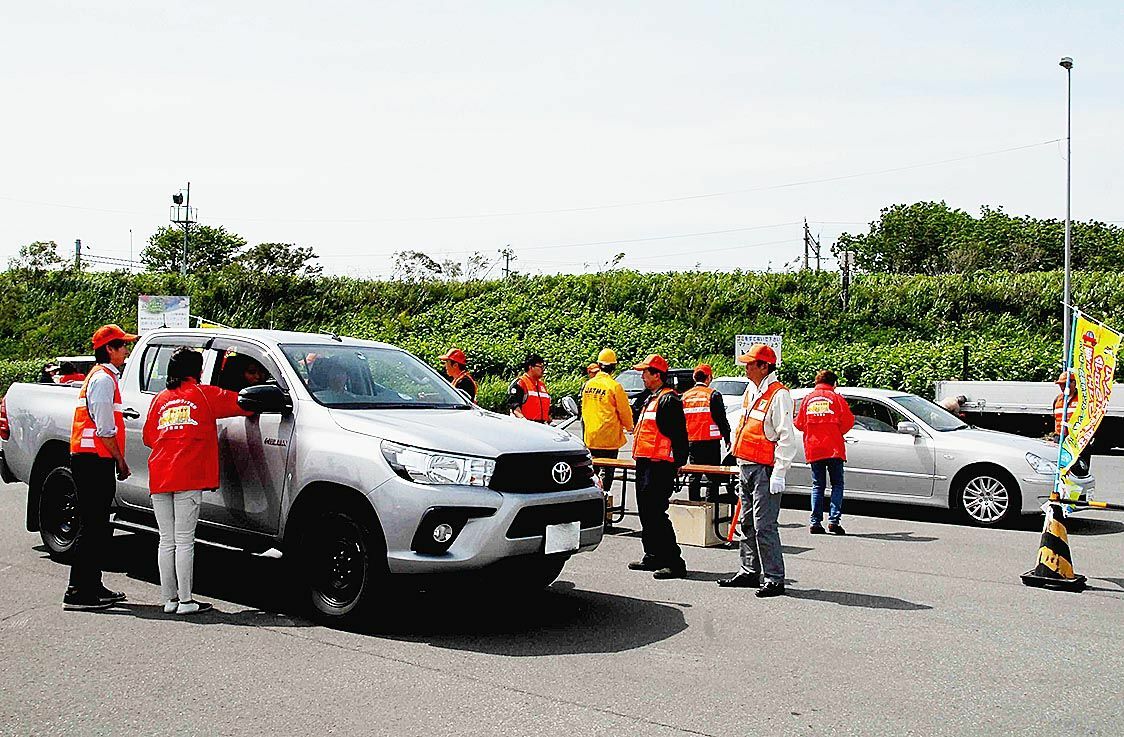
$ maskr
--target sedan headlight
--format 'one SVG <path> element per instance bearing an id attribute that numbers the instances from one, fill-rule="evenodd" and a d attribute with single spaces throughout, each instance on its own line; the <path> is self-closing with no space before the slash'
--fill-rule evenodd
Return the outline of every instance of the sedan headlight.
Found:
<path id="1" fill-rule="evenodd" d="M 1025 454 L 1026 461 L 1037 474 L 1056 476 L 1058 471 L 1057 462 L 1043 458 L 1033 453 L 1029 452 Z"/>
<path id="2" fill-rule="evenodd" d="M 387 441 L 383 441 L 381 448 L 385 459 L 394 471 L 403 478 L 421 484 L 444 484 L 488 487 L 495 469 L 494 460 L 443 453 L 416 448 Z"/>

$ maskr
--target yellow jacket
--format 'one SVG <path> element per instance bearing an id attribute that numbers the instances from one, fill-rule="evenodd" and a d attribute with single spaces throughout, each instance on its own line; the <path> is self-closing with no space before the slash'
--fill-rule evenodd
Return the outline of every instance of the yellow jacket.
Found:
<path id="1" fill-rule="evenodd" d="M 603 372 L 593 377 L 584 384 L 581 395 L 585 445 L 592 449 L 617 450 L 626 443 L 625 432 L 633 429 L 632 413 L 624 388 L 611 376 Z"/>

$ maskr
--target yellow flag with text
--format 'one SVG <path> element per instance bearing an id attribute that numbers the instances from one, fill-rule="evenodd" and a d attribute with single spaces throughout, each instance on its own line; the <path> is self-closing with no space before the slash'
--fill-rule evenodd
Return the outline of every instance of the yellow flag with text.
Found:
<path id="1" fill-rule="evenodd" d="M 1089 319 L 1078 312 L 1075 316 L 1070 349 L 1071 370 L 1076 378 L 1076 397 L 1072 405 L 1073 409 L 1064 428 L 1059 457 L 1059 471 L 1063 479 L 1076 461 L 1082 451 L 1092 440 L 1106 412 L 1112 389 L 1121 334 L 1104 325 Z M 1073 498 L 1067 494 L 1063 494 L 1063 498 Z"/>

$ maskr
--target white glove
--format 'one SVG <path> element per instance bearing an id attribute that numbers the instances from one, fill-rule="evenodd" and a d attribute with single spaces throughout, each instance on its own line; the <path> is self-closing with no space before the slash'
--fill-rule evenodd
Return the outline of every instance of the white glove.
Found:
<path id="1" fill-rule="evenodd" d="M 785 480 L 784 475 L 780 475 L 773 473 L 770 478 L 769 488 L 770 494 L 777 494 L 782 493 L 785 489 Z"/>

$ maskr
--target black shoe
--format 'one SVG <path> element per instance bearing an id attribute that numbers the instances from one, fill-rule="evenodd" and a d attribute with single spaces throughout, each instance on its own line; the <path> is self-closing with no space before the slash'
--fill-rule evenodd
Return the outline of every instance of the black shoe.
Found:
<path id="1" fill-rule="evenodd" d="M 813 524 L 815 525 L 810 525 L 809 530 L 810 534 L 825 534 L 826 532 L 823 526 L 819 524 Z"/>
<path id="2" fill-rule="evenodd" d="M 758 574 L 750 573 L 740 572 L 730 578 L 724 579 L 720 579 L 716 582 L 720 587 L 743 588 L 760 588 L 760 579 Z"/>
<path id="3" fill-rule="evenodd" d="M 94 595 L 93 596 L 80 592 L 68 590 L 64 595 L 63 608 L 69 611 L 95 611 L 107 609 L 116 603 L 114 600 Z"/>
<path id="4" fill-rule="evenodd" d="M 756 597 L 761 598 L 766 598 L 780 596 L 785 593 L 785 588 L 783 583 L 773 582 L 766 582 L 755 594 Z"/>
<path id="5" fill-rule="evenodd" d="M 659 568 L 653 572 L 653 578 L 661 580 L 684 578 L 686 575 L 686 569 L 685 565 L 678 565 L 674 566 L 667 566 Z"/>
<path id="6" fill-rule="evenodd" d="M 827 527 L 827 532 L 832 534 L 839 535 L 847 535 L 843 527 L 837 523 L 829 523 Z"/>
<path id="7" fill-rule="evenodd" d="M 97 596 L 101 599 L 106 599 L 115 603 L 125 601 L 127 597 L 125 593 L 112 591 L 102 586 Z"/>
<path id="8" fill-rule="evenodd" d="M 631 562 L 628 565 L 628 569 L 632 570 L 649 571 L 655 571 L 661 568 L 661 567 L 655 559 L 646 556 L 640 560 Z"/>

